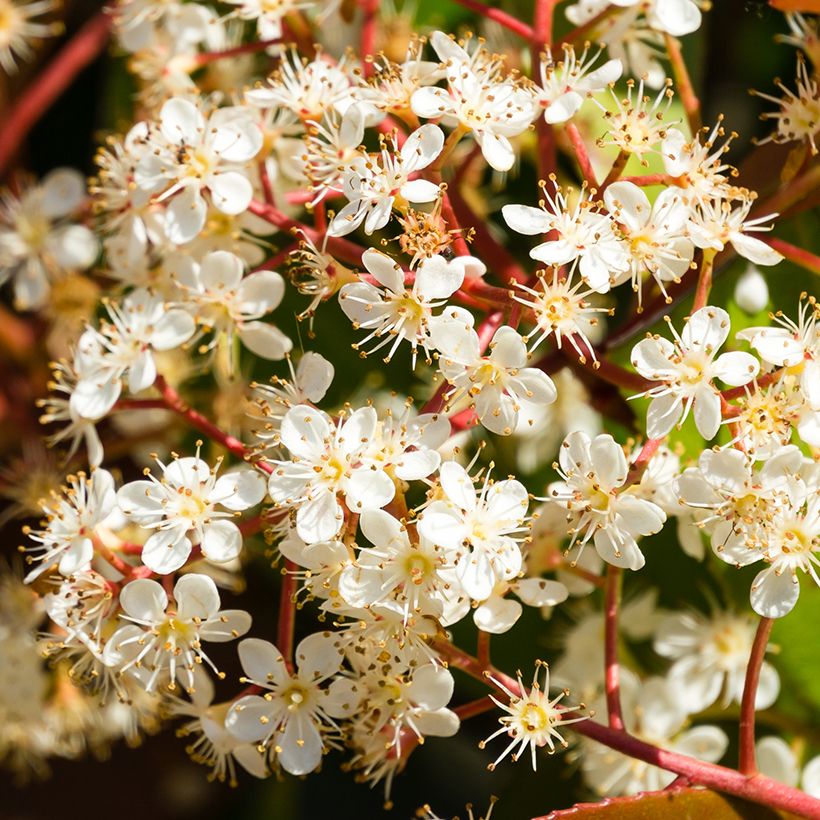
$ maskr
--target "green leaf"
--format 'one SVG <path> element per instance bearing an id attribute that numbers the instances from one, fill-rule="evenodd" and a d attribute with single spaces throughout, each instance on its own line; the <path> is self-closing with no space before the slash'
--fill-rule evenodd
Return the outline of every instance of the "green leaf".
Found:
<path id="1" fill-rule="evenodd" d="M 541 820 L 633 820 L 655 820 L 660 817 L 666 820 L 693 820 L 697 818 L 708 818 L 712 820 L 775 820 L 779 818 L 795 818 L 794 814 L 780 811 L 704 789 L 680 788 L 668 791 L 650 792 L 628 797 L 606 799 L 598 803 L 578 804 L 568 809 L 554 811 Z"/>

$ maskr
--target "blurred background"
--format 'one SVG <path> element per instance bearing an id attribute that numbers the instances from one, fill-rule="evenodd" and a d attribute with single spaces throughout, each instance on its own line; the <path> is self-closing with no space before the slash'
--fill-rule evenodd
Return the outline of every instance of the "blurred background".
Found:
<path id="1" fill-rule="evenodd" d="M 476 743 L 495 729 L 497 714 L 491 713 L 468 721 L 455 739 L 430 739 L 412 755 L 405 772 L 395 779 L 392 791 L 393 809 L 383 816 L 384 795 L 381 783 L 371 790 L 340 770 L 342 755 L 331 752 L 319 773 L 308 778 L 259 781 L 243 776 L 238 789 L 206 782 L 207 770 L 190 762 L 172 726 L 132 750 L 120 742 L 102 764 L 91 756 L 75 761 L 54 760 L 49 778 L 21 783 L 0 771 L 0 819 L 5 820 L 70 820 L 111 815 L 119 820 L 183 820 L 187 818 L 315 818 L 345 820 L 382 817 L 409 818 L 426 802 L 443 818 L 464 813 L 467 802 L 483 813 L 492 794 L 500 797 L 493 819 L 532 817 L 587 797 L 568 757 L 540 758 L 537 775 L 524 760 L 516 766 L 507 761 L 491 774 L 485 770 L 494 750 L 479 751 Z M 684 39 L 684 53 L 703 106 L 703 122 L 709 124 L 723 113 L 727 129 L 739 132 L 727 160 L 742 165 L 742 183 L 755 187 L 781 165 L 788 149 L 771 146 L 762 165 L 744 168 L 741 163 L 753 137 L 765 135 L 770 128 L 758 116 L 772 106 L 747 92 L 750 87 L 772 92 L 775 76 L 793 82 L 795 49 L 773 43 L 774 34 L 785 31 L 783 15 L 754 0 L 716 0 L 700 31 Z M 132 89 L 121 57 L 109 52 L 85 70 L 33 130 L 19 165 L 39 175 L 64 164 L 92 173 L 95 148 L 102 136 L 129 125 Z M 34 320 L 27 325 L 33 343 L 22 355 L 0 350 L 0 462 L 7 465 L 20 455 L 21 444 L 41 436 L 34 401 L 46 393 L 48 355 L 40 343 L 45 329 Z M 626 591 L 630 596 L 653 584 L 661 590 L 658 606 L 680 606 L 684 601 L 705 607 L 716 597 L 736 597 L 740 606 L 748 594 L 749 574 L 727 571 L 717 581 L 676 547 L 670 529 L 647 542 L 648 568 Z M 798 721 L 816 722 L 820 698 L 814 678 L 820 666 L 815 630 L 820 611 L 818 591 L 805 585 L 798 612 L 777 628 L 788 630 L 778 665 L 785 690 L 797 691 L 782 707 Z M 520 666 L 529 677 L 534 658 L 553 658 L 574 618 L 571 608 L 562 608 L 547 622 L 530 609 L 512 634 L 493 639 L 493 662 L 510 673 Z M 270 637 L 278 599 L 278 569 L 272 569 L 260 540 L 247 570 L 248 588 L 239 599 L 223 598 L 256 614 L 253 634 Z M 346 346 L 354 338 L 347 322 L 337 322 L 332 333 L 320 333 L 315 349 L 332 348 L 337 370 L 336 388 L 358 382 L 364 394 L 379 389 L 383 378 Z M 449 0 L 419 0 L 393 12 L 404 16 L 403 25 L 422 32 L 438 27 L 454 31 L 475 26 L 491 37 L 496 33 Z M 100 7 L 86 0 L 67 0 L 65 8 L 66 35 L 45 44 L 35 61 L 2 83 L 0 116 L 54 52 Z M 806 276 L 784 262 L 769 277 L 772 306 L 794 312 L 798 293 L 806 287 Z M 818 214 L 805 213 L 779 235 L 817 249 Z M 716 303 L 725 305 L 744 265 L 736 264 L 718 279 Z M 14 568 L 20 522 L 11 521 L 3 528 L 3 551 Z M 235 691 L 237 675 L 231 650 L 215 660 L 228 674 L 224 695 Z M 462 703 L 485 693 L 480 687 L 459 676 L 456 702 Z M 503 1 L 503 9 L 531 18 L 531 3 Z M 463 627 L 462 644 L 470 650 L 475 639 L 472 624 Z M 518 181 L 511 178 L 504 201 L 528 201 L 514 196 Z M 8 501 L 15 480 L 13 472 L 1 488 Z M 557 35 L 567 29 L 559 5 Z M 135 464 L 118 464 L 124 475 L 135 473 Z M 311 630 L 313 620 L 306 612 L 302 629 Z M 495 48 L 518 47 L 507 38 Z M 632 433 L 627 415 L 621 435 Z M 7 307 L 2 321 L 15 322 Z M 399 364 L 390 371 L 410 373 Z M 597 401 L 618 399 L 598 394 Z"/>

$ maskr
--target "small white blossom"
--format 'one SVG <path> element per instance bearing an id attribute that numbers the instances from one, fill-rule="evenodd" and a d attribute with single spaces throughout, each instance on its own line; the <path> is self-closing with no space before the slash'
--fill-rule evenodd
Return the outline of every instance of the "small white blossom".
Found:
<path id="1" fill-rule="evenodd" d="M 661 383 L 642 394 L 653 398 L 647 413 L 647 435 L 651 438 L 663 438 L 693 410 L 696 428 L 707 441 L 715 437 L 721 422 L 720 396 L 712 381 L 717 378 L 732 386 L 746 385 L 758 374 L 759 362 L 746 352 L 728 352 L 716 357 L 717 352 L 728 337 L 730 326 L 729 315 L 721 308 L 707 306 L 695 312 L 689 319 L 679 336 L 669 320 L 668 324 L 674 337 L 674 343 L 659 336 L 649 336 L 633 347 L 631 359 L 633 366 L 644 378 Z"/>
<path id="2" fill-rule="evenodd" d="M 121 487 L 117 495 L 119 506 L 128 517 L 141 526 L 155 531 L 146 541 L 141 554 L 143 563 L 158 574 L 170 574 L 181 568 L 188 559 L 194 546 L 199 545 L 204 557 L 217 563 L 232 561 L 240 554 L 243 539 L 239 528 L 231 519 L 238 512 L 251 508 L 261 501 L 265 493 L 265 484 L 261 474 L 250 469 L 239 469 L 217 478 L 218 463 L 214 469 L 198 457 L 176 458 L 167 465 L 156 459 L 162 473 L 161 479 L 149 474 L 148 480 L 131 482 Z"/>
<path id="3" fill-rule="evenodd" d="M 122 618 L 129 623 L 116 631 L 106 645 L 106 659 L 123 673 L 135 668 L 143 673 L 146 691 L 153 691 L 163 672 L 169 675 L 168 689 L 174 690 L 177 676 L 188 691 L 193 691 L 195 682 L 194 673 L 195 665 L 204 662 L 215 668 L 202 647 L 202 641 L 223 642 L 234 640 L 247 632 L 251 624 L 251 616 L 243 610 L 220 610 L 220 598 L 215 583 L 206 575 L 192 573 L 184 575 L 174 585 L 172 604 L 161 584 L 149 579 L 137 579 L 125 585 L 120 594 L 120 602 L 123 612 Z"/>

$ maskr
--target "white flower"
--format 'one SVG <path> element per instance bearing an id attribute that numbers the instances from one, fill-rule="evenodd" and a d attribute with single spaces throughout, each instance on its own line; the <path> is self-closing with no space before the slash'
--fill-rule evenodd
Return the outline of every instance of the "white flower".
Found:
<path id="1" fill-rule="evenodd" d="M 291 455 L 291 459 L 277 461 L 269 479 L 268 491 L 275 505 L 296 508 L 296 532 L 306 543 L 313 543 L 330 540 L 336 536 L 344 523 L 344 511 L 336 495 L 343 494 L 348 511 L 355 513 L 382 507 L 391 501 L 396 490 L 393 482 L 384 471 L 364 457 L 376 432 L 377 416 L 373 407 L 360 408 L 336 425 L 325 413 L 305 405 L 299 405 L 289 410 L 281 424 L 280 439 Z"/>
<path id="2" fill-rule="evenodd" d="M 565 341 L 569 342 L 578 354 L 580 362 L 585 363 L 588 357 L 597 362 L 591 337 L 595 337 L 600 324 L 598 313 L 611 315 L 612 311 L 605 307 L 594 306 L 588 299 L 594 292 L 589 289 L 583 289 L 583 279 L 572 284 L 572 270 L 567 278 L 560 275 L 560 268 L 556 266 L 552 270 L 551 283 L 546 271 L 537 273 L 538 289 L 534 289 L 524 284 L 516 284 L 517 289 L 525 295 L 513 292 L 513 299 L 531 310 L 534 316 L 536 327 L 524 340 L 530 344 L 530 354 L 547 338 L 554 335 L 556 345 L 560 350 Z"/>
<path id="3" fill-rule="evenodd" d="M 6 189 L 0 200 L 0 283 L 9 279 L 13 280 L 15 307 L 20 310 L 40 309 L 46 305 L 52 280 L 71 271 L 86 269 L 93 264 L 99 251 L 99 243 L 91 230 L 85 226 L 70 221 L 70 216 L 78 211 L 86 197 L 85 181 L 80 173 L 72 169 L 60 168 L 49 173 L 36 185 L 32 185 L 16 196 Z"/>
<path id="4" fill-rule="evenodd" d="M 502 215 L 508 226 L 517 232 L 527 235 L 545 235 L 554 231 L 555 237 L 530 250 L 531 257 L 548 265 L 560 266 L 578 260 L 578 270 L 591 289 L 603 293 L 609 290 L 616 276 L 629 270 L 629 258 L 626 247 L 615 231 L 616 226 L 611 215 L 596 210 L 596 204 L 586 192 L 582 191 L 574 207 L 570 208 L 565 194 L 556 186 L 552 195 L 543 187 L 544 198 L 538 208 L 522 205 L 504 205 Z"/>
<path id="5" fill-rule="evenodd" d="M 666 514 L 659 506 L 622 488 L 628 476 L 628 466 L 623 450 L 609 434 L 601 434 L 592 439 L 583 432 L 574 432 L 567 436 L 560 449 L 558 472 L 564 480 L 549 485 L 549 498 L 563 504 L 571 514 L 572 548 L 580 538 L 581 550 L 591 539 L 602 559 L 615 566 L 637 570 L 644 565 L 645 559 L 636 541 L 637 537 L 650 535 L 660 531 L 666 519 Z"/>
<path id="6" fill-rule="evenodd" d="M 159 118 L 159 133 L 152 139 L 156 144 L 156 151 L 147 152 L 138 162 L 135 173 L 136 186 L 170 200 L 167 207 L 165 228 L 169 239 L 177 244 L 183 244 L 194 239 L 204 227 L 208 205 L 202 194 L 207 190 L 214 207 L 226 215 L 236 215 L 245 211 L 253 196 L 253 187 L 243 168 L 261 149 L 263 141 L 262 132 L 252 109 L 236 106 L 214 110 L 207 118 L 196 104 L 185 98 L 172 98 L 163 105 Z"/>
<path id="7" fill-rule="evenodd" d="M 779 327 L 768 326 L 747 328 L 737 334 L 737 338 L 748 340 L 764 361 L 773 366 L 788 368 L 799 373 L 800 387 L 810 406 L 814 409 L 820 409 L 820 329 L 817 324 L 820 311 L 813 296 L 803 301 L 798 310 L 798 318 L 796 322 L 778 312 L 771 317 Z"/>
<path id="8" fill-rule="evenodd" d="M 362 226 L 368 235 L 384 227 L 389 220 L 397 197 L 409 203 L 429 203 L 439 196 L 439 187 L 430 181 L 419 179 L 410 180 L 410 176 L 429 166 L 441 152 L 444 142 L 444 134 L 437 125 L 426 124 L 412 132 L 399 150 L 396 138 L 392 137 L 392 151 L 384 140 L 380 151 L 376 156 L 360 155 L 354 158 L 341 174 L 341 190 L 349 201 L 334 217 L 328 228 L 328 236 L 343 236 Z"/>
<path id="9" fill-rule="evenodd" d="M 31 582 L 53 566 L 55 560 L 59 560 L 58 569 L 62 575 L 69 576 L 87 567 L 94 556 L 94 535 L 96 527 L 106 520 L 116 509 L 114 481 L 110 473 L 103 469 L 96 469 L 88 477 L 82 473 L 67 478 L 68 486 L 63 488 L 61 494 L 53 493 L 51 501 L 42 502 L 42 509 L 47 521 L 43 530 L 27 530 L 28 536 L 40 546 L 29 548 L 28 564 L 38 560 L 39 565 L 27 574 L 26 583 Z"/>
<path id="10" fill-rule="evenodd" d="M 665 170 L 671 176 L 676 178 L 676 183 L 700 200 L 708 199 L 717 196 L 729 196 L 735 192 L 723 172 L 732 172 L 732 167 L 721 160 L 724 154 L 729 151 L 731 141 L 735 135 L 731 134 L 719 147 L 715 147 L 716 139 L 724 135 L 722 124 L 722 115 L 705 138 L 689 138 L 677 128 L 669 128 L 660 148 Z"/>
<path id="11" fill-rule="evenodd" d="M 198 457 L 176 458 L 167 465 L 156 459 L 163 476 L 158 479 L 149 473 L 149 480 L 131 482 L 120 488 L 117 498 L 121 510 L 138 525 L 155 531 L 144 544 L 141 555 L 143 563 L 158 574 L 170 574 L 181 568 L 190 556 L 193 546 L 199 545 L 205 558 L 220 564 L 230 561 L 239 556 L 242 546 L 242 535 L 236 524 L 230 520 L 238 512 L 251 508 L 261 501 L 265 493 L 264 478 L 252 469 L 238 469 L 217 478 L 218 463 L 214 469 Z"/>
<path id="12" fill-rule="evenodd" d="M 454 261 L 449 261 L 438 255 L 423 260 L 416 271 L 412 286 L 406 288 L 404 273 L 399 265 L 388 256 L 370 247 L 362 255 L 362 263 L 378 284 L 359 282 L 344 284 L 339 295 L 340 306 L 356 327 L 371 331 L 355 348 L 375 339 L 380 340 L 368 353 L 390 346 L 385 362 L 390 360 L 404 339 L 412 346 L 414 367 L 417 347 L 421 346 L 429 353 L 429 324 L 433 309 L 442 305 L 462 285 L 464 278 L 464 267 Z"/>
<path id="13" fill-rule="evenodd" d="M 646 271 L 651 274 L 663 292 L 665 283 L 678 281 L 689 270 L 694 254 L 694 245 L 686 234 L 691 208 L 679 189 L 672 186 L 661 192 L 652 204 L 640 188 L 629 181 L 618 181 L 608 186 L 604 194 L 604 202 L 612 217 L 618 222 L 629 249 L 629 267 L 626 273 L 615 275 L 615 284 L 631 279 L 633 290 L 638 292 L 640 301 L 642 276 Z"/>
<path id="14" fill-rule="evenodd" d="M 800 592 L 798 570 L 805 573 L 820 586 L 817 568 L 820 564 L 820 474 L 817 463 L 812 463 L 801 479 L 788 482 L 788 503 L 779 505 L 771 522 L 767 522 L 770 537 L 763 547 L 763 558 L 769 566 L 758 574 L 751 584 L 751 606 L 761 617 L 778 618 L 790 613 L 796 603 Z"/>
<path id="15" fill-rule="evenodd" d="M 414 735 L 422 743 L 425 736 L 450 737 L 456 734 L 460 725 L 459 717 L 447 707 L 453 695 L 454 685 L 452 674 L 439 663 L 425 663 L 411 671 L 398 673 L 387 664 L 375 664 L 356 684 L 365 688 L 363 706 L 369 732 L 381 739 L 381 758 L 394 756 L 401 759 L 403 741 Z"/>
<path id="16" fill-rule="evenodd" d="M 178 677 L 188 691 L 194 690 L 194 665 L 204 662 L 215 668 L 203 649 L 202 641 L 225 642 L 236 639 L 247 632 L 251 624 L 251 616 L 243 610 L 220 610 L 220 598 L 214 581 L 205 574 L 184 574 L 174 585 L 172 605 L 161 584 L 149 579 L 137 579 L 126 584 L 120 593 L 120 602 L 123 612 L 122 618 L 130 623 L 117 630 L 110 638 L 106 646 L 107 661 L 124 673 L 135 667 L 144 673 L 146 691 L 153 691 L 161 675 L 167 670 L 170 677 L 168 688 L 173 690 Z"/>
<path id="17" fill-rule="evenodd" d="M 303 61 L 301 55 L 294 49 L 284 57 L 266 86 L 249 90 L 245 94 L 245 98 L 250 104 L 263 108 L 287 108 L 304 122 L 319 122 L 325 113 L 334 109 L 342 114 L 353 100 L 351 82 L 343 60 L 334 64 L 320 56 L 309 62 Z"/>
<path id="18" fill-rule="evenodd" d="M 680 700 L 684 709 L 693 714 L 703 711 L 720 699 L 724 709 L 732 702 L 740 703 L 743 695 L 745 677 L 757 625 L 755 618 L 730 612 L 717 612 L 708 617 L 695 611 L 670 614 L 663 619 L 656 630 L 653 646 L 657 653 L 674 661 L 667 673 L 668 686 Z M 772 705 L 777 697 L 780 686 L 778 673 L 771 664 L 764 662 L 761 667 L 761 675 L 755 699 L 755 709 L 764 709 Z"/>
<path id="19" fill-rule="evenodd" d="M 524 686 L 520 671 L 517 677 L 519 694 L 514 693 L 498 680 L 489 675 L 489 679 L 504 692 L 510 700 L 506 705 L 490 694 L 490 699 L 506 713 L 498 721 L 503 725 L 478 745 L 482 750 L 486 743 L 498 736 L 505 734 L 512 738 L 508 746 L 488 768 L 492 771 L 511 751 L 511 758 L 515 763 L 529 746 L 531 754 L 532 768 L 536 770 L 536 749 L 546 747 L 551 755 L 556 751 L 556 742 L 561 749 L 569 746 L 559 730 L 563 726 L 570 725 L 588 718 L 584 716 L 565 718 L 566 713 L 572 714 L 574 707 L 557 705 L 568 694 L 566 690 L 551 698 L 549 693 L 550 679 L 548 664 L 537 660 L 531 688 L 528 692 Z M 543 690 L 538 679 L 539 672 L 543 667 L 544 673 Z"/>
<path id="20" fill-rule="evenodd" d="M 707 762 L 718 762 L 728 747 L 728 739 L 723 731 L 715 726 L 703 725 L 684 730 L 687 714 L 674 692 L 662 678 L 651 678 L 643 683 L 622 667 L 620 683 L 622 710 L 626 730 L 632 735 L 661 748 L 691 756 Z M 675 778 L 675 774 L 610 749 L 594 741 L 584 739 L 581 766 L 586 781 L 598 794 L 610 796 L 630 795 L 646 791 L 658 791 L 669 785 Z M 606 706 L 602 701 L 599 708 L 605 712 Z"/>
<path id="21" fill-rule="evenodd" d="M 579 59 L 571 45 L 565 43 L 563 47 L 563 58 L 556 63 L 550 50 L 540 58 L 540 87 L 537 91 L 538 104 L 543 108 L 545 121 L 551 124 L 566 122 L 578 111 L 587 97 L 602 90 L 619 79 L 623 69 L 621 61 L 612 58 L 594 71 L 590 70 L 602 52 L 600 48 L 588 59 L 589 47 L 587 43 Z"/>
<path id="22" fill-rule="evenodd" d="M 715 358 L 718 350 L 728 337 L 730 326 L 729 315 L 721 308 L 707 306 L 695 312 L 689 319 L 680 335 L 668 321 L 675 343 L 658 336 L 649 336 L 633 347 L 631 359 L 633 366 L 644 378 L 661 383 L 642 394 L 652 398 L 647 415 L 647 435 L 651 438 L 663 438 L 693 410 L 696 427 L 702 436 L 708 440 L 715 437 L 721 422 L 720 396 L 712 381 L 715 377 L 734 387 L 746 384 L 757 375 L 759 363 L 752 355 L 742 352 L 727 352 Z"/>
<path id="23" fill-rule="evenodd" d="M 782 99 L 759 92 L 753 92 L 758 96 L 777 105 L 779 110 L 762 114 L 761 119 L 775 121 L 776 129 L 769 137 L 756 141 L 760 144 L 771 141 L 775 143 L 785 143 L 793 141 L 807 141 L 813 156 L 818 153 L 816 137 L 820 128 L 820 89 L 816 78 L 810 74 L 803 56 L 798 54 L 798 61 L 796 83 L 796 91 L 792 91 L 779 80 L 774 81 L 783 94 Z"/>
<path id="24" fill-rule="evenodd" d="M 333 717 L 348 717 L 359 704 L 348 679 L 338 677 L 328 688 L 322 686 L 339 671 L 344 658 L 338 635 L 323 632 L 309 635 L 295 648 L 296 672 L 290 672 L 279 650 L 269 642 L 253 638 L 242 641 L 239 646 L 239 655 L 246 681 L 266 691 L 264 696 L 246 695 L 235 702 L 228 712 L 225 725 L 234 736 L 245 742 L 261 743 L 269 748 L 272 759 L 287 772 L 296 775 L 307 774 L 318 767 L 325 747 L 323 735 L 330 731 L 339 734 Z"/>
<path id="25" fill-rule="evenodd" d="M 700 455 L 697 468 L 689 467 L 677 478 L 676 491 L 682 503 L 694 511 L 700 527 L 704 527 L 711 537 L 711 545 L 717 556 L 729 563 L 742 567 L 761 558 L 761 552 L 772 537 L 770 526 L 775 512 L 786 500 L 790 485 L 802 466 L 802 454 L 796 446 L 782 447 L 758 469 L 747 454 L 733 447 L 717 451 L 706 449 Z"/>
<path id="26" fill-rule="evenodd" d="M 369 606 L 393 598 L 403 605 L 406 621 L 415 613 L 439 616 L 443 608 L 442 600 L 449 597 L 450 579 L 442 573 L 442 569 L 452 568 L 453 552 L 436 546 L 422 536 L 411 540 L 407 526 L 383 510 L 371 510 L 362 514 L 359 522 L 363 534 L 373 546 L 360 549 L 355 561 L 347 566 L 341 573 L 338 584 L 339 592 L 348 605 L 356 608 Z"/>
<path id="27" fill-rule="evenodd" d="M 314 202 L 321 200 L 326 193 L 332 190 L 342 190 L 344 171 L 355 164 L 356 160 L 361 157 L 360 148 L 364 142 L 365 128 L 365 112 L 360 104 L 352 104 L 347 109 L 342 117 L 334 111 L 329 111 L 321 122 L 313 123 L 305 138 L 304 164 L 306 173 L 316 194 Z"/>
<path id="28" fill-rule="evenodd" d="M 45 38 L 55 36 L 65 31 L 62 22 L 57 21 L 48 23 L 35 19 L 49 12 L 60 8 L 58 0 L 35 0 L 27 3 L 10 0 L 3 0 L 0 4 L 0 15 L 2 19 L 2 39 L 0 43 L 0 65 L 8 75 L 16 74 L 18 58 L 30 62 L 34 57 L 33 44 Z"/>
<path id="29" fill-rule="evenodd" d="M 40 420 L 42 424 L 66 423 L 64 427 L 51 435 L 48 440 L 53 445 L 67 440 L 70 442 L 67 453 L 67 458 L 73 456 L 79 447 L 80 442 L 84 442 L 87 451 L 88 463 L 92 468 L 100 466 L 104 456 L 102 443 L 96 429 L 94 420 L 85 418 L 72 408 L 70 399 L 83 376 L 92 369 L 90 364 L 86 365 L 85 360 L 80 352 L 76 350 L 73 362 L 55 362 L 52 367 L 51 394 L 46 398 L 38 401 L 37 406 L 43 408 Z"/>
<path id="30" fill-rule="evenodd" d="M 293 407 L 300 404 L 319 403 L 324 397 L 333 379 L 335 371 L 334 366 L 320 354 L 308 350 L 300 358 L 295 371 L 290 356 L 287 360 L 291 376 L 289 380 L 273 376 L 269 386 L 255 383 L 251 385 L 256 396 L 256 404 L 265 420 L 264 427 L 253 432 L 263 443 L 276 442 L 283 417 Z"/>
<path id="31" fill-rule="evenodd" d="M 739 255 L 758 265 L 771 266 L 778 264 L 783 259 L 782 255 L 761 240 L 749 235 L 749 233 L 770 231 L 772 226 L 764 224 L 779 214 L 770 214 L 752 219 L 747 219 L 754 201 L 753 197 L 747 196 L 734 203 L 718 198 L 701 200 L 690 219 L 689 228 L 689 236 L 697 247 L 721 252 L 729 243 Z"/>
<path id="32" fill-rule="evenodd" d="M 128 51 L 135 52 L 151 48 L 163 34 L 169 35 L 181 50 L 192 49 L 205 38 L 212 13 L 205 7 L 198 4 L 184 4 L 173 0 L 157 3 L 152 0 L 121 0 L 113 10 L 115 24 L 120 44 Z"/>
<path id="33" fill-rule="evenodd" d="M 649 164 L 643 155 L 657 151 L 656 145 L 667 137 L 667 128 L 677 122 L 667 123 L 664 118 L 672 100 L 671 80 L 666 80 L 653 101 L 649 96 L 644 94 L 644 86 L 648 84 L 647 78 L 642 77 L 636 87 L 635 79 L 627 79 L 627 97 L 618 99 L 614 86 L 610 86 L 611 98 L 614 105 L 614 110 L 607 110 L 597 99 L 593 98 L 596 104 L 603 111 L 607 126 L 606 134 L 599 139 L 599 145 L 615 145 L 623 152 L 636 156 L 643 165 Z"/>
<path id="34" fill-rule="evenodd" d="M 216 344 L 220 335 L 225 334 L 230 349 L 235 332 L 247 348 L 260 357 L 273 360 L 281 360 L 292 347 L 292 341 L 275 326 L 258 320 L 275 309 L 281 302 L 285 287 L 283 278 L 276 271 L 264 270 L 243 277 L 244 265 L 239 257 L 227 251 L 216 251 L 205 256 L 201 264 L 180 271 L 179 281 L 187 289 L 186 300 L 196 306 L 195 321 L 216 334 L 212 345 Z"/>
<path id="35" fill-rule="evenodd" d="M 99 331 L 89 328 L 80 339 L 78 350 L 84 364 L 79 380 L 71 398 L 71 409 L 84 418 L 100 419 L 113 407 L 121 392 L 123 378 L 127 377 L 127 388 L 133 394 L 152 386 L 157 374 L 153 352 L 170 350 L 183 344 L 194 334 L 195 324 L 189 313 L 180 309 L 168 309 L 162 297 L 144 289 L 138 289 L 128 294 L 121 303 L 109 302 L 106 306 L 110 321 L 102 321 Z"/>
<path id="36" fill-rule="evenodd" d="M 414 114 L 428 118 L 439 118 L 443 124 L 456 126 L 465 131 L 472 131 L 488 164 L 497 171 L 508 171 L 515 162 L 515 153 L 509 138 L 521 135 L 529 126 L 537 112 L 534 94 L 529 88 L 513 78 L 502 79 L 502 65 L 480 47 L 471 55 L 444 33 L 437 31 L 430 36 L 430 42 L 445 66 L 448 84 L 447 90 L 435 87 L 422 87 L 414 93 L 411 102 Z"/>
<path id="37" fill-rule="evenodd" d="M 512 327 L 502 326 L 495 333 L 489 347 L 489 355 L 482 356 L 480 339 L 473 328 L 473 315 L 457 307 L 447 311 L 431 323 L 431 342 L 440 351 L 439 364 L 442 373 L 453 387 L 444 396 L 453 406 L 463 399 L 468 399 L 485 428 L 497 434 L 510 435 L 520 423 L 533 423 L 535 408 L 552 403 L 557 395 L 553 382 L 543 371 L 526 366 L 528 358 L 526 344 Z"/>
<path id="38" fill-rule="evenodd" d="M 433 543 L 455 553 L 456 575 L 470 597 L 481 602 L 489 598 L 497 581 L 510 581 L 517 576 L 523 564 L 520 543 L 529 500 L 528 493 L 521 483 L 513 479 L 492 482 L 488 473 L 478 491 L 466 470 L 456 462 L 446 462 L 440 469 L 441 491 L 444 497 L 429 504 L 418 518 L 418 533 Z"/>
<path id="39" fill-rule="evenodd" d="M 213 778 L 221 782 L 227 782 L 233 787 L 237 786 L 236 764 L 255 777 L 263 778 L 269 775 L 264 757 L 252 743 L 240 741 L 226 729 L 225 721 L 232 702 L 214 703 L 214 687 L 210 677 L 200 666 L 194 669 L 195 683 L 190 702 L 173 696 L 168 696 L 168 709 L 171 715 L 189 717 L 177 731 L 177 736 L 194 739 L 186 748 L 194 760 L 211 768 Z"/>

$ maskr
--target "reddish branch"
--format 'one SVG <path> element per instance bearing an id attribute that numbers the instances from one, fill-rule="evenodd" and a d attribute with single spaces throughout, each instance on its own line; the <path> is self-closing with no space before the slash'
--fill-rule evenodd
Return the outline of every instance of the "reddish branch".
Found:
<path id="1" fill-rule="evenodd" d="M 610 565 L 607 569 L 605 593 L 605 637 L 604 642 L 605 664 L 605 685 L 609 727 L 618 730 L 624 730 L 621 708 L 620 696 L 618 650 L 618 619 L 621 596 L 622 578 L 622 571 L 617 567 Z"/>
<path id="2" fill-rule="evenodd" d="M 753 775 L 757 772 L 755 750 L 755 704 L 761 669 L 773 624 L 773 620 L 769 618 L 761 618 L 754 639 L 747 668 L 741 705 L 741 711 L 739 725 L 739 769 L 742 774 Z"/>
<path id="3" fill-rule="evenodd" d="M 288 667 L 289 671 L 293 672 L 294 629 L 295 625 L 297 578 L 296 573 L 298 568 L 292 561 L 286 560 L 284 565 L 282 582 L 280 592 L 279 610 L 277 625 L 277 639 L 276 644 Z"/>
<path id="4" fill-rule="evenodd" d="M 16 104 L 11 108 L 0 132 L 0 174 L 4 173 L 33 126 L 83 69 L 99 55 L 107 44 L 110 32 L 111 20 L 110 14 L 103 10 L 90 19 L 58 53 L 35 79 L 32 84 L 19 94 Z"/>
<path id="5" fill-rule="evenodd" d="M 533 36 L 533 29 L 529 26 L 501 9 L 491 7 L 475 0 L 455 0 L 458 4 L 475 12 L 485 19 L 492 20 L 527 40 L 531 40 Z"/>

